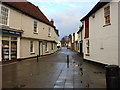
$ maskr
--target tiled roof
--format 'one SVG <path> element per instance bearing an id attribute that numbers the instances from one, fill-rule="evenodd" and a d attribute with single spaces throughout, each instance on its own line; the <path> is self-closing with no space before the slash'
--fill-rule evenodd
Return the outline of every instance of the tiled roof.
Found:
<path id="1" fill-rule="evenodd" d="M 52 26 L 53 26 L 47 18 L 41 11 L 38 7 L 33 4 L 29 2 L 3 2 L 3 4 L 5 4 L 14 8 L 24 13 L 25 14 L 29 15 L 30 16 L 43 22 Z"/>

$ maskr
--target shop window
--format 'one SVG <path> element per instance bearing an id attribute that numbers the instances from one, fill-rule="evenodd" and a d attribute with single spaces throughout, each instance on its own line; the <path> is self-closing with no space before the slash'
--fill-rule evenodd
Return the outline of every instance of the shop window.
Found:
<path id="1" fill-rule="evenodd" d="M 5 7 L 1 6 L 1 17 L 0 15 L 1 19 L 0 21 L 2 21 L 0 23 L 6 25 L 8 25 L 8 12 L 9 10 Z"/>
<path id="2" fill-rule="evenodd" d="M 11 41 L 11 58 L 12 60 L 17 58 L 17 42 L 15 41 Z"/>
<path id="3" fill-rule="evenodd" d="M 34 45 L 33 41 L 30 41 L 30 53 L 34 53 Z"/>
<path id="4" fill-rule="evenodd" d="M 38 29 L 37 26 L 38 22 L 36 21 L 34 21 L 34 33 L 38 33 Z"/>
<path id="5" fill-rule="evenodd" d="M 104 8 L 104 13 L 105 21 L 105 25 L 109 25 L 110 23 L 110 6 L 108 6 Z"/>
<path id="6" fill-rule="evenodd" d="M 14 37 L 2 36 L 2 61 L 6 60 L 4 61 L 8 60 L 12 60 L 17 59 L 17 37 Z"/>
<path id="7" fill-rule="evenodd" d="M 9 49 L 10 49 L 9 45 L 9 41 L 2 40 L 2 60 L 9 60 Z"/>

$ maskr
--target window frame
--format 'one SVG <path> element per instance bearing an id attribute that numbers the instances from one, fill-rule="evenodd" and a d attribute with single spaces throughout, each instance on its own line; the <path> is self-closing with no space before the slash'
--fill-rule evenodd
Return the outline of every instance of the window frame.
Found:
<path id="1" fill-rule="evenodd" d="M 9 21 L 10 13 L 10 9 L 8 7 L 1 5 L 0 6 L 0 21 L 1 19 L 0 25 L 9 26 Z M 7 23 L 8 24 L 3 24 L 2 21 L 2 12 L 1 14 L 2 10 L 1 12 L 3 6 L 5 8 L 8 10 Z"/>
<path id="2" fill-rule="evenodd" d="M 46 40 L 45 45 L 45 52 L 48 52 L 48 42 Z"/>
<path id="3" fill-rule="evenodd" d="M 38 34 L 38 21 L 34 20 L 34 30 L 33 28 L 34 32 L 33 30 L 34 34 Z M 36 27 L 36 32 L 35 30 Z M 35 25 L 35 23 L 36 23 L 36 24 Z"/>
<path id="4" fill-rule="evenodd" d="M 103 27 L 111 25 L 111 19 L 110 15 L 111 17 L 111 12 L 110 5 L 108 5 L 104 7 L 104 23 Z"/>
<path id="5" fill-rule="evenodd" d="M 90 40 L 88 38 L 86 41 L 86 54 L 84 55 L 89 56 L 90 56 Z"/>
<path id="6" fill-rule="evenodd" d="M 34 52 L 34 41 L 31 40 L 30 43 L 30 53 L 33 54 Z M 32 45 L 31 43 L 32 41 Z M 31 48 L 32 46 L 32 50 Z"/>
<path id="7" fill-rule="evenodd" d="M 51 28 L 49 26 L 48 31 L 48 37 L 51 37 Z"/>

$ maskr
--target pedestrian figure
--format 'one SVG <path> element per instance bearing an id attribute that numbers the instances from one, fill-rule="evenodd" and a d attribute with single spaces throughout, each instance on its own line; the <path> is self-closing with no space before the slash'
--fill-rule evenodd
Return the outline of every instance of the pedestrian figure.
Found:
<path id="1" fill-rule="evenodd" d="M 67 55 L 67 68 L 69 68 L 69 55 Z"/>

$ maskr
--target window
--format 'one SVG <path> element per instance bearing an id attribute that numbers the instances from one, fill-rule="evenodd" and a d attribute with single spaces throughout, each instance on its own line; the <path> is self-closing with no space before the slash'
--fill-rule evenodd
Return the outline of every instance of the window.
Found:
<path id="1" fill-rule="evenodd" d="M 30 52 L 33 53 L 34 53 L 34 46 L 33 41 L 30 41 Z"/>
<path id="2" fill-rule="evenodd" d="M 89 56 L 90 51 L 89 44 L 89 40 L 87 40 L 86 43 L 86 48 L 87 52 L 86 50 L 86 56 Z"/>
<path id="3" fill-rule="evenodd" d="M 1 21 L 0 19 L 1 22 L 0 23 L 6 25 L 8 25 L 8 9 L 5 7 L 1 6 Z"/>
<path id="4" fill-rule="evenodd" d="M 37 22 L 38 21 L 34 21 L 34 33 L 38 33 Z"/>
<path id="5" fill-rule="evenodd" d="M 51 37 L 51 28 L 49 26 L 48 33 L 48 37 Z"/>
<path id="6" fill-rule="evenodd" d="M 51 50 L 55 49 L 54 48 L 54 46 L 52 42 L 51 44 Z"/>
<path id="7" fill-rule="evenodd" d="M 45 46 L 45 51 L 48 51 L 48 46 L 46 41 Z"/>
<path id="8" fill-rule="evenodd" d="M 105 21 L 105 25 L 111 24 L 110 23 L 110 6 L 108 6 L 104 8 L 104 13 Z"/>
<path id="9" fill-rule="evenodd" d="M 17 44 L 17 37 L 16 37 L 2 36 L 2 61 L 11 60 L 13 60 L 17 58 L 17 47 L 18 49 Z"/>

